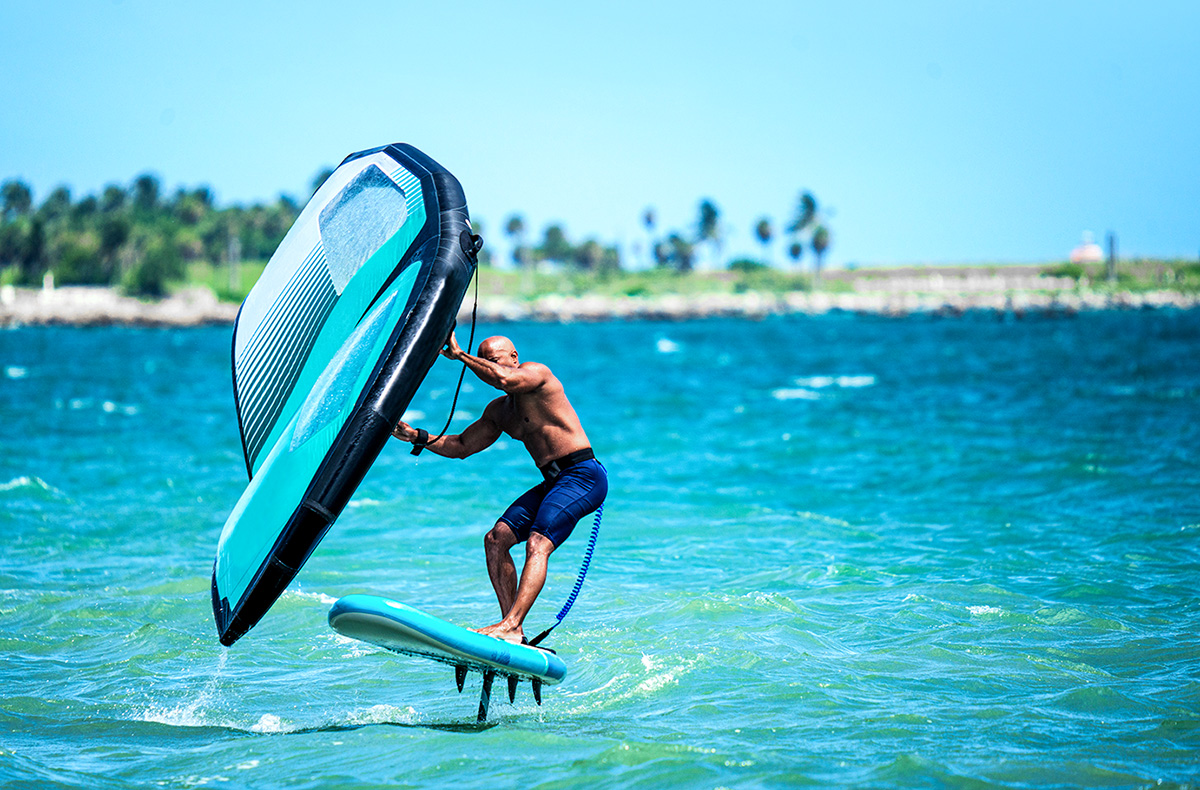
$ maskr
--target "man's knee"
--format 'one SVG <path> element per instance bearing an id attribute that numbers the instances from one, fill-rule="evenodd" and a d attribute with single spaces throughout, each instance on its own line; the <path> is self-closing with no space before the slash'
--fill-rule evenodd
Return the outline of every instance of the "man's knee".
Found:
<path id="1" fill-rule="evenodd" d="M 502 521 L 498 521 L 490 531 L 485 534 L 484 539 L 485 548 L 491 550 L 507 551 L 517 542 L 517 538 L 510 526 Z"/>
<path id="2" fill-rule="evenodd" d="M 553 541 L 544 534 L 537 532 L 531 532 L 527 542 L 527 552 L 531 553 L 549 555 L 554 551 L 556 547 Z"/>

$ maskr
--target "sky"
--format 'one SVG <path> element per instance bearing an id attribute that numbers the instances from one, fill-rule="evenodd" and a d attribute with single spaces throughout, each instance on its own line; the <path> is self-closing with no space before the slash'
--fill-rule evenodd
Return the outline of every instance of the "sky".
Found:
<path id="1" fill-rule="evenodd" d="M 752 229 L 765 216 L 779 233 L 791 220 L 802 190 L 815 195 L 832 239 L 826 262 L 831 266 L 1051 261 L 1065 259 L 1087 230 L 1100 242 L 1112 231 L 1124 256 L 1197 257 L 1200 242 L 1200 3 L 1190 2 L 696 2 L 513 3 L 293 2 L 164 3 L 157 0 L 0 0 L 0 180 L 20 178 L 41 198 L 63 183 L 78 197 L 151 171 L 167 188 L 210 186 L 221 205 L 274 200 L 282 192 L 306 201 L 314 175 L 355 151 L 402 140 L 418 147 L 457 175 L 492 252 L 506 261 L 512 247 L 503 223 L 518 212 L 535 242 L 550 223 L 562 224 L 573 242 L 591 237 L 621 246 L 627 264 L 645 263 L 648 235 L 641 216 L 653 207 L 657 233 L 695 233 L 700 200 L 709 199 L 720 209 L 725 258 L 741 255 L 785 260 L 782 240 L 763 251 Z"/>

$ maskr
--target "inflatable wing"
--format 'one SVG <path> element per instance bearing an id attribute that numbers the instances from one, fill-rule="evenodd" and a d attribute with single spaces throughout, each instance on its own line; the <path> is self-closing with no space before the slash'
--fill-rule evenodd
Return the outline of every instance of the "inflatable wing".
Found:
<path id="1" fill-rule="evenodd" d="M 449 333 L 475 267 L 478 237 L 472 237 L 465 198 L 457 179 L 430 158 L 410 145 L 395 144 L 350 155 L 325 181 L 296 220 L 241 307 L 234 329 L 232 356 L 234 394 L 250 482 L 224 526 L 217 548 L 212 581 L 212 601 L 220 642 L 229 646 L 255 625 L 287 587 L 341 511 L 385 443 L 431 367 Z"/>

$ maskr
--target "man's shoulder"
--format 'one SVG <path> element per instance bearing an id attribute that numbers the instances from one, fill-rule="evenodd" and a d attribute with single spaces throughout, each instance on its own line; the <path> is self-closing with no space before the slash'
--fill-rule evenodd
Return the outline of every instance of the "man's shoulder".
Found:
<path id="1" fill-rule="evenodd" d="M 538 381 L 538 387 L 543 386 L 549 383 L 558 382 L 550 368 L 546 365 L 535 361 L 521 362 L 519 368 L 523 374 L 534 376 Z"/>
<path id="2" fill-rule="evenodd" d="M 540 380 L 539 388 L 552 387 L 561 387 L 560 383 L 549 367 L 545 364 L 533 361 L 520 363 L 520 368 L 537 376 Z"/>

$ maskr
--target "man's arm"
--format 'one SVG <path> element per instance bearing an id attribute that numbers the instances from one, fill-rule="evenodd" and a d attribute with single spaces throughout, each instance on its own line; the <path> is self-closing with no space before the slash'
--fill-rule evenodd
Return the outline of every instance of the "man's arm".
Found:
<path id="1" fill-rule="evenodd" d="M 444 457 L 461 459 L 482 451 L 493 444 L 499 437 L 501 433 L 499 426 L 489 417 L 490 405 L 482 417 L 470 425 L 460 435 L 447 435 L 425 445 L 426 449 Z M 404 422 L 399 422 L 392 433 L 396 438 L 412 443 L 416 442 L 419 432 Z"/>
<path id="2" fill-rule="evenodd" d="M 446 347 L 440 353 L 450 359 L 464 362 L 471 371 L 485 383 L 508 394 L 521 394 L 531 392 L 544 384 L 550 377 L 550 371 L 546 366 L 533 362 L 522 363 L 519 367 L 508 367 L 471 355 L 458 346 L 455 336 L 452 332 Z"/>

